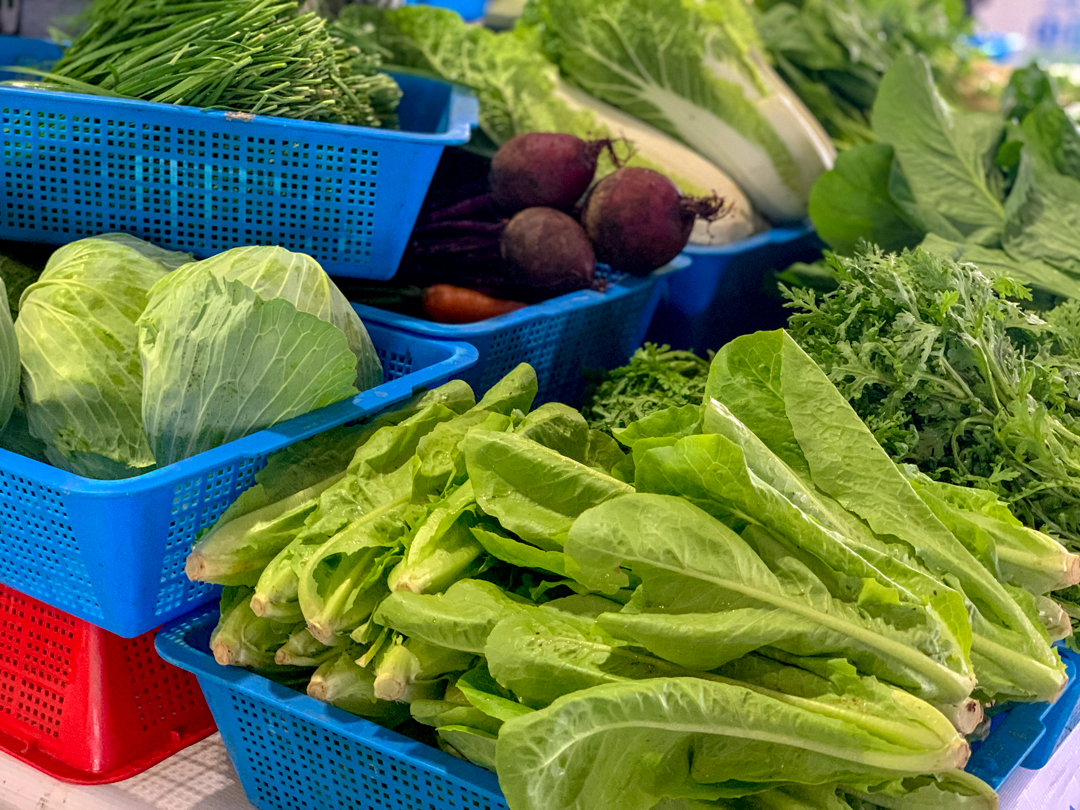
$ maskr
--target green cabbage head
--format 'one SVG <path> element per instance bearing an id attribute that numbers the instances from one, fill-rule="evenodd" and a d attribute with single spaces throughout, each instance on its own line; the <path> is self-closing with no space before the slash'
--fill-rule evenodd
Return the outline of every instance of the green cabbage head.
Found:
<path id="1" fill-rule="evenodd" d="M 143 373 L 142 415 L 149 443 L 158 464 L 164 466 L 353 395 L 382 382 L 381 363 L 356 313 L 319 265 L 311 258 L 276 247 L 243 247 L 183 267 L 159 281 L 151 290 L 148 305 L 140 320 L 138 341 Z"/>
<path id="2" fill-rule="evenodd" d="M 24 405 L 30 433 L 44 443 L 46 456 L 56 466 L 87 477 L 105 479 L 127 478 L 153 468 L 155 461 L 143 429 L 141 401 L 143 384 L 136 323 L 146 304 L 150 288 L 166 275 L 167 269 L 190 259 L 190 255 L 167 252 L 128 235 L 119 234 L 80 240 L 55 251 L 38 281 L 23 292 L 14 329 L 21 357 Z"/>

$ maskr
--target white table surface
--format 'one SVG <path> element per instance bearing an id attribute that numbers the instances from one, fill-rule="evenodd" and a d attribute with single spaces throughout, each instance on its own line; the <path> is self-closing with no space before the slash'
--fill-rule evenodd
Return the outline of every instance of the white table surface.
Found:
<path id="1" fill-rule="evenodd" d="M 45 776 L 9 756 L 0 755 L 0 810 L 174 810 L 251 810 L 229 761 L 219 735 L 215 734 L 140 775 L 119 783 L 101 786 L 78 786 L 65 784 Z M 1080 810 L 1080 733 L 1074 733 L 1065 741 L 1045 768 L 1039 771 L 1017 770 L 1002 792 L 1001 810 Z"/>

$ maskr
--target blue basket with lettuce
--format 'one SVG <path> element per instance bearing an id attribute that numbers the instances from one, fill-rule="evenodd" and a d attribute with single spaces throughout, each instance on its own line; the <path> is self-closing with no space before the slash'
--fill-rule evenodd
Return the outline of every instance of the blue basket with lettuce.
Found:
<path id="1" fill-rule="evenodd" d="M 472 347 L 415 339 L 373 325 L 370 332 L 315 260 L 280 248 L 238 248 L 201 262 L 121 233 L 74 242 L 56 251 L 36 282 L 24 276 L 13 290 L 14 324 L 7 307 L 0 308 L 1 418 L 7 424 L 0 436 L 0 582 L 120 635 L 133 638 L 214 597 L 215 589 L 186 581 L 183 562 L 197 535 L 255 483 L 269 454 L 309 439 L 329 457 L 341 452 L 356 430 L 343 427 L 320 440 L 320 434 L 366 417 L 432 383 L 447 379 L 476 360 Z"/>
<path id="2" fill-rule="evenodd" d="M 538 386 L 531 368 L 517 367 L 478 401 L 455 384 L 432 392 L 443 400 L 374 432 L 319 495 L 281 503 L 273 523 L 222 520 L 200 541 L 188 562 L 191 573 L 226 586 L 219 609 L 177 621 L 156 637 L 163 657 L 197 674 L 248 796 L 261 808 L 381 806 L 529 810 L 652 810 L 669 807 L 812 807 L 830 810 L 998 806 L 993 788 L 964 768 L 986 704 L 1066 702 L 1070 665 L 1060 658 L 1033 598 L 1052 579 L 1036 548 L 1078 576 L 1080 561 L 1046 535 L 1018 533 L 946 498 L 960 496 L 895 464 L 821 369 L 786 332 L 740 337 L 717 354 L 695 404 L 654 410 L 621 430 L 604 431 L 565 405 L 532 406 Z"/>

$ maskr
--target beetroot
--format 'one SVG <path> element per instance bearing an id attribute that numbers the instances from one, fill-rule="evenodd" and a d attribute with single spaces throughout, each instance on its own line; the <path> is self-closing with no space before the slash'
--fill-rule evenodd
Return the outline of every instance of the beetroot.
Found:
<path id="1" fill-rule="evenodd" d="M 525 133 L 513 137 L 501 147 L 492 160 L 490 175 L 491 194 L 496 204 L 504 211 L 515 212 L 531 207 L 546 206 L 561 209 L 569 208 L 586 192 L 595 175 L 599 154 L 607 148 L 615 161 L 612 140 L 585 141 L 572 135 L 556 133 Z"/>
<path id="2" fill-rule="evenodd" d="M 585 229 L 594 246 L 597 259 L 617 270 L 643 276 L 674 259 L 686 246 L 697 218 L 714 220 L 725 213 L 723 201 L 717 197 L 700 199 L 684 196 L 669 178 L 650 169 L 632 167 L 619 169 L 602 180 L 594 187 L 587 198 L 581 218 Z"/>
<path id="3" fill-rule="evenodd" d="M 513 273 L 518 274 L 520 283 L 544 297 L 556 296 L 593 286 L 596 260 L 592 244 L 580 224 L 569 215 L 551 208 L 531 207 L 520 212 L 511 219 L 503 235 L 501 245 L 502 255 Z"/>

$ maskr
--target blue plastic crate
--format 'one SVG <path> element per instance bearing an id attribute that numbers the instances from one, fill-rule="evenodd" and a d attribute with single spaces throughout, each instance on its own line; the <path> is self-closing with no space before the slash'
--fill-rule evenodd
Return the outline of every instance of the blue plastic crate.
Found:
<path id="1" fill-rule="evenodd" d="M 201 258 L 241 245 L 274 244 L 313 256 L 331 275 L 385 280 L 395 273 L 444 147 L 466 143 L 478 118 L 478 102 L 468 91 L 443 83 L 410 76 L 395 76 L 405 93 L 399 110 L 401 130 L 334 125 L 138 101 L 0 86 L 5 186 L 0 218 L 0 239 L 61 245 L 100 233 L 124 231 L 171 249 L 188 251 Z M 17 60 L 27 46 L 18 37 L 0 37 L 0 67 Z"/>
<path id="2" fill-rule="evenodd" d="M 196 675 L 249 801 L 262 810 L 507 810 L 494 774 L 363 719 L 324 704 L 249 671 L 217 664 L 209 650 L 209 637 L 219 613 L 213 606 L 164 627 L 155 639 L 161 658 Z M 1065 734 L 1064 721 L 1074 713 L 1080 693 L 1079 656 L 1062 649 L 1069 675 L 1068 688 L 1054 705 L 1038 704 L 1013 708 L 974 753 L 967 769 L 998 790 L 1019 765 L 1036 770 L 1044 766 Z"/>
<path id="3" fill-rule="evenodd" d="M 592 370 L 608 370 L 621 366 L 642 343 L 658 303 L 668 274 L 690 265 L 690 259 L 680 256 L 673 264 L 646 277 L 610 276 L 607 291 L 582 290 L 522 308 L 515 312 L 471 324 L 448 325 L 361 305 L 355 305 L 365 323 L 381 323 L 426 338 L 467 342 L 477 348 L 480 361 L 461 377 L 479 392 L 486 391 L 519 363 L 528 363 L 536 369 L 539 385 L 537 404 L 556 401 L 578 406 L 583 398 L 587 381 L 583 373 Z"/>
<path id="4" fill-rule="evenodd" d="M 0 582 L 118 635 L 133 638 L 216 597 L 216 587 L 187 580 L 184 563 L 198 533 L 210 525 L 247 488 L 272 452 L 337 426 L 374 414 L 424 388 L 440 384 L 461 373 L 476 359 L 476 351 L 468 344 L 430 341 L 369 323 L 368 330 L 384 366 L 386 383 L 351 398 L 135 478 L 119 481 L 91 480 L 0 449 Z"/>
<path id="5" fill-rule="evenodd" d="M 169 624 L 156 637 L 157 650 L 163 659 L 196 675 L 249 801 L 261 810 L 508 810 L 494 774 L 434 748 L 323 703 L 246 670 L 218 665 L 209 651 L 209 635 L 218 620 L 216 606 Z"/>
<path id="6" fill-rule="evenodd" d="M 718 349 L 735 337 L 764 328 L 778 328 L 784 325 L 787 314 L 777 296 L 766 293 L 767 276 L 774 270 L 782 270 L 795 261 L 812 261 L 820 257 L 822 245 L 809 225 L 791 228 L 775 228 L 744 240 L 718 247 L 687 246 L 683 255 L 693 259 L 692 265 L 668 277 L 664 294 L 658 305 L 647 340 L 681 349 L 701 352 Z"/>
<path id="7" fill-rule="evenodd" d="M 486 0 L 406 0 L 411 4 L 421 4 L 442 7 L 458 12 L 466 21 L 474 21 L 482 19 L 485 13 Z"/>
<path id="8" fill-rule="evenodd" d="M 1000 789 L 1017 768 L 1022 767 L 1036 771 L 1047 764 L 1058 746 L 1075 727 L 1080 709 L 1080 656 L 1061 645 L 1057 646 L 1065 664 L 1069 679 L 1064 691 L 1055 703 L 1020 704 L 994 718 L 990 734 L 984 741 L 973 744 L 971 758 L 965 770 L 982 779 L 996 789 Z"/>

